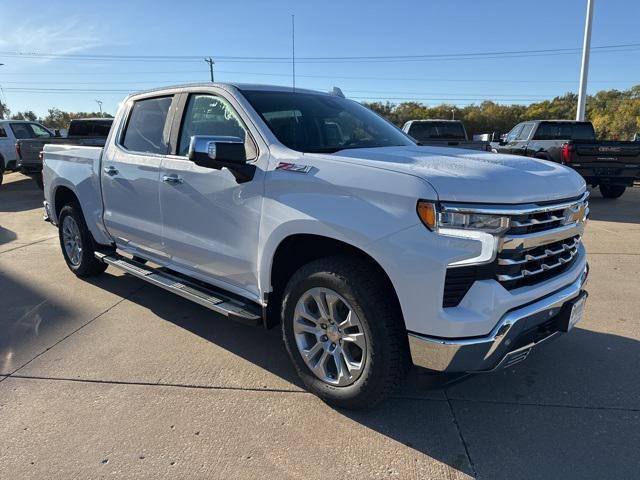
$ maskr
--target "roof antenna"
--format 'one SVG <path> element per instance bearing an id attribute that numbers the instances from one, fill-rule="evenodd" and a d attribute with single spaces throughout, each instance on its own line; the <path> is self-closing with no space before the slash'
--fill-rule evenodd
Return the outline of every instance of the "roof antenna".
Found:
<path id="1" fill-rule="evenodd" d="M 338 96 L 338 97 L 345 98 L 345 97 L 342 91 L 339 87 L 334 86 L 332 90 L 329 92 L 331 95 Z"/>
<path id="2" fill-rule="evenodd" d="M 293 92 L 295 92 L 296 85 L 295 82 L 296 78 L 295 63 L 295 15 L 291 14 L 292 30 L 292 80 Z"/>

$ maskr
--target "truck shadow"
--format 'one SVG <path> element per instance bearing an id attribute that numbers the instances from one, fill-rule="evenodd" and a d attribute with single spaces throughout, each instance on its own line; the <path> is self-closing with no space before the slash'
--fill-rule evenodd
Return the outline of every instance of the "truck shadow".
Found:
<path id="1" fill-rule="evenodd" d="M 34 180 L 30 178 L 17 173 L 5 176 L 3 184 L 0 187 L 0 212 L 14 213 L 41 208 L 44 199 L 43 193 L 37 186 Z"/>
<path id="2" fill-rule="evenodd" d="M 591 408 L 639 408 L 638 399 L 639 377 L 635 374 L 635 381 L 629 381 L 629 366 L 638 364 L 640 348 L 638 340 L 576 328 L 572 333 L 540 347 L 526 361 L 507 370 L 482 375 L 434 375 L 418 369 L 412 371 L 406 383 L 394 397 L 373 409 L 362 411 L 333 410 L 344 417 L 466 474 L 473 476 L 473 469 L 464 453 L 463 436 L 469 434 L 498 451 L 511 449 L 514 439 L 503 433 L 510 428 L 501 411 L 522 405 Z M 160 318 L 203 338 L 291 384 L 293 388 L 303 388 L 291 364 L 282 342 L 279 327 L 268 331 L 238 324 L 197 305 L 149 286 L 129 297 L 130 301 L 150 310 Z M 596 451 L 601 440 L 589 421 L 572 424 L 570 433 L 558 428 L 557 417 L 547 416 L 547 424 L 538 424 L 532 431 L 538 434 L 537 440 L 532 436 L 531 450 L 523 455 L 497 455 L 484 461 L 496 463 L 499 472 L 525 471 L 523 465 L 536 468 L 552 477 L 554 471 L 561 471 L 567 461 L 586 464 L 603 478 L 612 473 L 597 455 L 585 457 L 584 450 L 569 454 L 556 451 L 547 454 L 543 463 L 537 464 L 536 442 L 554 443 L 549 436 L 566 434 L 570 437 L 557 441 L 570 442 L 576 437 L 590 449 Z M 462 401 L 472 409 L 491 405 L 497 424 L 494 430 L 487 430 L 482 422 L 461 424 L 457 427 L 456 410 Z M 101 282 L 100 288 L 114 288 L 118 282 Z M 483 445 L 471 444 L 476 449 Z"/>
<path id="3" fill-rule="evenodd" d="M 619 199 L 607 199 L 602 197 L 598 189 L 590 189 L 591 195 L 589 199 L 589 203 L 590 213 L 589 218 L 592 220 L 610 222 L 629 223 L 640 224 L 640 187 L 636 186 L 628 189 Z"/>
<path id="4" fill-rule="evenodd" d="M 0 225 L 0 245 L 1 245 L 12 242 L 18 238 L 16 233 L 9 229 L 5 228 Z"/>

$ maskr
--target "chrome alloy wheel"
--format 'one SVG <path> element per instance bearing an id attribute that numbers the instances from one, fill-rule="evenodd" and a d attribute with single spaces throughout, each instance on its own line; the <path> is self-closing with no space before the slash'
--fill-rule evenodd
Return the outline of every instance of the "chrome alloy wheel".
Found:
<path id="1" fill-rule="evenodd" d="M 79 227 L 74 218 L 68 215 L 64 218 L 62 226 L 62 235 L 64 248 L 68 259 L 73 266 L 78 266 L 80 263 L 82 255 L 82 244 Z"/>
<path id="2" fill-rule="evenodd" d="M 298 301 L 294 312 L 293 329 L 298 350 L 307 366 L 318 378 L 327 383 L 338 386 L 346 386 L 355 382 L 360 376 L 364 367 L 366 356 L 367 342 L 362 324 L 354 310 L 344 298 L 333 290 L 322 287 L 316 287 L 305 292 Z"/>

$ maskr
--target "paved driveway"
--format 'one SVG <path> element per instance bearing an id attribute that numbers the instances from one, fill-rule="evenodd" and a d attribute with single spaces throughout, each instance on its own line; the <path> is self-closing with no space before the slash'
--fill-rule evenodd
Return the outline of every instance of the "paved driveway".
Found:
<path id="1" fill-rule="evenodd" d="M 640 467 L 640 189 L 634 189 L 617 201 L 605 201 L 594 191 L 586 242 L 591 258 L 590 296 L 585 319 L 573 333 L 536 350 L 525 363 L 500 373 L 458 377 L 437 377 L 414 371 L 400 394 L 374 410 L 356 413 L 334 410 L 302 390 L 288 361 L 277 330 L 265 331 L 232 323 L 196 305 L 112 270 L 90 282 L 77 279 L 64 266 L 55 229 L 41 220 L 41 193 L 28 178 L 11 173 L 0 188 L 0 479 L 63 478 L 264 478 L 272 479 L 465 478 L 638 478 Z"/>

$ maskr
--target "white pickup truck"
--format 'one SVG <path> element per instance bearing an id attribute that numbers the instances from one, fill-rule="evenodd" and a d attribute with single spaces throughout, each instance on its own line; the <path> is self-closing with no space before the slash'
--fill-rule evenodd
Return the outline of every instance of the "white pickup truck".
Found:
<path id="1" fill-rule="evenodd" d="M 581 240 L 588 212 L 585 181 L 569 168 L 542 160 L 459 149 L 419 146 L 400 130 L 361 105 L 339 95 L 279 87 L 207 83 L 144 92 L 126 97 L 119 110 L 104 148 L 47 144 L 44 150 L 45 215 L 59 230 L 62 253 L 70 269 L 80 277 L 102 273 L 108 264 L 235 320 L 268 328 L 281 323 L 283 339 L 294 366 L 308 389 L 333 405 L 349 408 L 369 407 L 390 394 L 413 364 L 438 372 L 490 371 L 523 361 L 535 345 L 570 329 L 581 317 L 586 297 L 587 260 Z"/>

